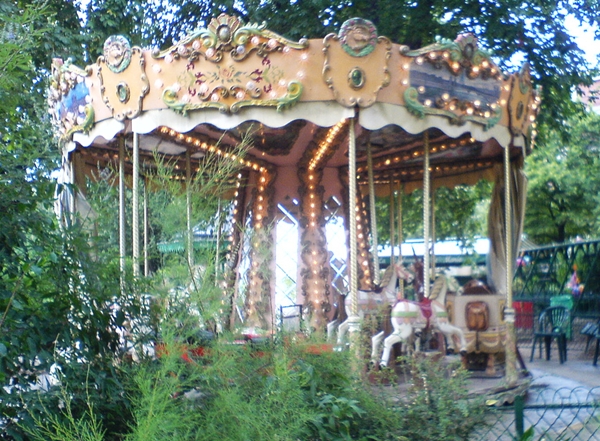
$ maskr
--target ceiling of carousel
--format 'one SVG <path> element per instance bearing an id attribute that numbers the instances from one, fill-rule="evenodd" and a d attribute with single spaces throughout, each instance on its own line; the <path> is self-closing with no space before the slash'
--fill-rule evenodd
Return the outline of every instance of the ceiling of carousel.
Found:
<path id="1" fill-rule="evenodd" d="M 186 151 L 190 150 L 192 169 L 196 169 L 199 162 L 211 146 L 222 154 L 233 153 L 241 144 L 250 146 L 244 159 L 281 167 L 298 167 L 312 159 L 310 147 L 329 137 L 331 129 L 320 127 L 308 121 L 298 120 L 277 129 L 254 121 L 246 122 L 233 129 L 223 130 L 209 124 L 203 124 L 184 134 L 165 128 L 140 137 L 140 156 L 143 170 L 155 169 L 155 154 L 163 155 L 167 163 L 171 164 L 175 175 L 185 176 Z M 357 157 L 357 179 L 360 185 L 367 185 L 367 155 L 370 147 L 373 163 L 373 175 L 375 183 L 387 188 L 390 180 L 402 182 L 412 188 L 420 186 L 423 179 L 423 134 L 411 134 L 396 125 L 389 125 L 377 130 L 371 131 L 357 127 L 356 143 Z M 494 165 L 502 162 L 503 149 L 493 138 L 483 142 L 477 141 L 467 133 L 457 138 L 450 138 L 439 129 L 431 128 L 429 132 L 429 154 L 431 178 L 434 183 L 443 181 L 444 185 L 471 184 L 482 178 L 491 178 L 490 171 Z M 94 144 L 78 151 L 88 170 L 115 166 L 118 156 L 118 146 L 116 140 L 103 144 Z M 331 153 L 324 167 L 339 168 L 342 173 L 346 173 L 348 165 L 348 121 L 340 125 L 330 149 Z M 131 159 L 126 157 L 126 170 L 131 170 Z M 131 135 L 125 144 L 132 147 Z M 515 148 L 513 154 L 518 155 L 521 149 Z"/>

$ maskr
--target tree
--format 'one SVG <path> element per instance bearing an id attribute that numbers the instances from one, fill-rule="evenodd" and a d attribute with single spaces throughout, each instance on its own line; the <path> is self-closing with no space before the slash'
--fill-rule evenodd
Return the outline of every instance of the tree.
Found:
<path id="1" fill-rule="evenodd" d="M 592 112 L 580 118 L 571 118 L 564 123 L 570 129 L 566 141 L 557 130 L 549 130 L 542 145 L 537 147 L 527 161 L 526 170 L 529 177 L 529 183 L 525 233 L 536 243 L 564 242 L 577 236 L 590 237 L 597 237 L 599 225 L 598 196 L 600 192 L 600 178 L 597 172 L 600 162 L 600 116 Z"/>
<path id="2" fill-rule="evenodd" d="M 90 411 L 86 404 L 93 404 L 95 414 L 102 416 L 102 425 L 107 434 L 106 439 L 119 439 L 130 421 L 130 394 L 126 392 L 127 379 L 124 370 L 119 333 L 124 331 L 126 319 L 135 327 L 147 319 L 148 311 L 139 292 L 155 292 L 164 287 L 158 281 L 150 291 L 143 281 L 125 280 L 124 287 L 120 282 L 118 246 L 111 236 L 115 228 L 105 228 L 93 236 L 82 222 L 60 227 L 53 209 L 55 192 L 72 189 L 57 186 L 52 174 L 60 165 L 60 152 L 53 138 L 44 98 L 46 85 L 42 78 L 54 55 L 62 56 L 87 42 L 104 42 L 106 32 L 124 33 L 136 27 L 135 22 L 129 27 L 118 17 L 128 15 L 118 7 L 135 7 L 127 2 L 90 3 L 89 8 L 101 7 L 104 20 L 99 20 L 97 11 L 88 22 L 87 34 L 81 30 L 75 11 L 68 19 L 54 12 L 65 2 L 49 0 L 42 9 L 37 2 L 25 7 L 18 1 L 0 4 L 0 117 L 3 122 L 0 147 L 0 218 L 3 226 L 0 232 L 0 414 L 0 439 L 27 439 L 26 432 L 39 422 L 38 417 L 48 410 L 56 417 L 54 423 L 72 417 L 76 419 Z M 221 164 L 207 157 L 204 164 L 213 168 L 198 185 L 203 191 L 228 184 L 216 170 L 222 170 Z M 60 403 L 64 397 L 57 386 L 37 383 L 51 371 L 58 372 L 62 387 L 67 389 L 71 416 L 61 414 Z M 198 208 L 207 206 L 205 201 L 194 201 Z M 45 394 L 38 394 L 38 387 L 49 388 Z M 212 291 L 221 299 L 213 280 Z M 189 267 L 186 272 L 185 283 L 189 283 Z M 181 198 L 181 185 L 177 184 L 177 193 Z M 185 308 L 191 319 L 199 320 Z M 85 59 L 82 53 L 77 58 L 80 62 Z M 110 209 L 114 215 L 114 199 Z"/>
<path id="3" fill-rule="evenodd" d="M 91 63 L 95 62 L 97 57 L 102 54 L 104 41 L 111 35 L 126 35 L 134 45 L 142 45 L 147 44 L 142 35 L 144 27 L 144 13 L 145 3 L 154 3 L 140 0 L 90 0 L 84 9 L 85 26 L 81 29 L 85 43 L 85 52 L 86 62 Z"/>
<path id="4" fill-rule="evenodd" d="M 462 185 L 451 189 L 442 186 L 435 191 L 434 201 L 435 209 L 435 232 L 436 240 L 456 239 L 466 247 L 470 246 L 477 236 L 485 236 L 485 229 L 487 212 L 481 208 L 489 204 L 491 192 L 491 182 L 483 181 L 472 187 Z M 403 240 L 421 238 L 423 234 L 422 192 L 418 190 L 409 195 L 402 195 Z M 376 207 L 377 213 L 378 238 L 380 243 L 390 243 L 390 205 L 389 198 L 378 199 Z"/>
<path id="5" fill-rule="evenodd" d="M 54 367 L 61 369 L 65 383 L 73 384 L 71 391 L 76 414 L 82 411 L 80 403 L 90 397 L 116 422 L 127 418 L 127 405 L 119 370 L 112 362 L 118 346 L 117 329 L 123 318 L 112 313 L 108 306 L 116 301 L 129 300 L 120 298 L 118 268 L 112 255 L 90 257 L 88 237 L 78 224 L 66 229 L 60 228 L 53 209 L 56 184 L 51 174 L 60 165 L 60 153 L 54 144 L 44 98 L 44 83 L 39 77 L 44 65 L 36 65 L 40 52 L 47 45 L 58 44 L 49 28 L 55 21 L 50 5 L 40 8 L 41 3 L 33 2 L 24 6 L 19 2 L 5 2 L 0 5 L 0 114 L 2 125 L 0 136 L 0 318 L 0 436 L 3 440 L 23 439 L 23 427 L 33 424 L 29 415 L 41 412 L 44 407 L 57 409 L 60 397 L 52 393 L 40 395 L 33 389 L 41 385 L 37 381 Z M 65 27 L 61 27 L 63 41 L 71 41 Z M 96 385 L 92 390 L 86 390 L 87 379 Z"/>

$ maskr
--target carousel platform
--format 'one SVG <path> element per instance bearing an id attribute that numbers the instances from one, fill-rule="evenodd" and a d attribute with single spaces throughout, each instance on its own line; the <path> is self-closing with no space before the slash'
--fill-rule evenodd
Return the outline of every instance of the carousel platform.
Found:
<path id="1" fill-rule="evenodd" d="M 600 387 L 600 366 L 593 366 L 591 354 L 580 350 L 570 350 L 568 356 L 568 360 L 562 365 L 559 361 L 558 353 L 553 354 L 550 360 L 543 358 L 534 357 L 533 362 L 529 362 L 530 347 L 525 347 L 519 349 L 525 358 L 525 369 L 521 370 L 519 379 L 514 387 L 508 388 L 503 377 L 503 371 L 499 370 L 496 376 L 486 376 L 477 371 L 471 372 L 468 382 L 468 389 L 475 394 L 485 394 L 492 400 L 497 401 L 497 405 L 511 403 L 515 396 L 524 393 L 531 388 L 543 388 L 557 390 L 564 388 L 571 390 L 578 388 L 589 390 Z"/>
<path id="2" fill-rule="evenodd" d="M 573 350 L 569 352 L 567 361 L 561 365 L 559 361 L 558 353 L 553 354 L 550 360 L 535 357 L 533 362 L 529 362 L 530 347 L 521 347 L 520 351 L 525 360 L 525 369 L 518 362 L 519 375 L 516 383 L 509 386 L 506 381 L 503 367 L 498 367 L 493 375 L 481 370 L 470 370 L 467 381 L 467 387 L 471 395 L 484 395 L 489 406 L 500 406 L 512 404 L 516 396 L 529 396 L 528 391 L 535 389 L 546 389 L 556 391 L 561 389 L 578 390 L 585 394 L 600 387 L 600 366 L 593 366 L 593 351 Z M 401 397 L 404 391 L 411 383 L 401 369 L 397 368 L 399 382 L 388 392 Z M 448 355 L 444 357 L 444 362 L 450 365 L 460 360 L 459 355 Z"/>

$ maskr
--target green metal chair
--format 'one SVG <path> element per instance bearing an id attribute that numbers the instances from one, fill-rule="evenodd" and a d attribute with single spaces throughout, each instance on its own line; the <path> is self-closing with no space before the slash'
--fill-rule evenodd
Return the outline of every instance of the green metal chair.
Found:
<path id="1" fill-rule="evenodd" d="M 550 360 L 551 348 L 552 340 L 556 339 L 559 355 L 559 360 L 562 365 L 567 359 L 567 332 L 569 328 L 571 320 L 570 310 L 563 306 L 552 306 L 541 312 L 539 319 L 538 330 L 534 332 L 532 349 L 531 354 L 530 361 L 533 361 L 536 344 L 539 344 L 540 359 L 542 356 L 542 343 L 545 343 L 546 355 L 546 360 Z"/>

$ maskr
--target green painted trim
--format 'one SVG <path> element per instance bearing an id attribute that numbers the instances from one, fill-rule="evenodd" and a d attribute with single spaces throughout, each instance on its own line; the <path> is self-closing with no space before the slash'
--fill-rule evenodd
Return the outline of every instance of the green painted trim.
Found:
<path id="1" fill-rule="evenodd" d="M 85 111 L 85 118 L 82 124 L 71 127 L 64 135 L 62 138 L 64 141 L 70 139 L 72 135 L 76 132 L 82 132 L 86 134 L 90 131 L 94 124 L 95 120 L 95 114 L 93 106 L 91 104 L 87 104 L 84 109 Z"/>
<path id="2" fill-rule="evenodd" d="M 233 113 L 237 113 L 242 107 L 275 107 L 278 112 L 291 108 L 299 99 L 303 91 L 303 85 L 296 81 L 291 81 L 288 85 L 287 92 L 283 97 L 269 100 L 258 100 L 260 99 L 240 101 L 231 105 L 230 110 Z"/>
<path id="3" fill-rule="evenodd" d="M 419 102 L 418 97 L 419 94 L 416 88 L 410 87 L 406 89 L 404 95 L 405 103 L 408 111 L 422 120 L 427 115 L 433 115 L 447 117 L 452 125 L 463 125 L 468 121 L 474 122 L 484 126 L 484 130 L 488 130 L 496 125 L 501 119 L 503 112 L 501 107 L 496 107 L 493 114 L 488 118 L 476 115 L 460 115 L 448 110 L 433 108 L 425 106 Z"/>
<path id="4" fill-rule="evenodd" d="M 470 61 L 473 65 L 480 65 L 484 60 L 495 66 L 495 63 L 493 62 L 491 53 L 478 47 L 473 45 L 474 50 L 470 58 L 466 57 L 462 47 L 458 42 L 443 38 L 440 38 L 437 42 L 419 49 L 408 51 L 403 54 L 406 56 L 413 57 L 424 56 L 432 52 L 440 52 L 447 51 L 449 54 L 449 59 L 453 62 L 462 62 L 466 60 Z M 466 42 L 472 44 L 472 42 Z"/>
<path id="5" fill-rule="evenodd" d="M 228 113 L 228 106 L 222 103 L 209 100 L 208 101 L 195 104 L 191 104 L 177 101 L 177 92 L 168 88 L 163 91 L 162 99 L 164 103 L 172 110 L 185 116 L 187 115 L 188 111 L 209 108 L 213 108 L 217 109 L 223 113 Z"/>
<path id="6" fill-rule="evenodd" d="M 414 311 L 392 311 L 391 317 L 405 318 L 416 318 L 419 316 L 418 312 Z"/>

